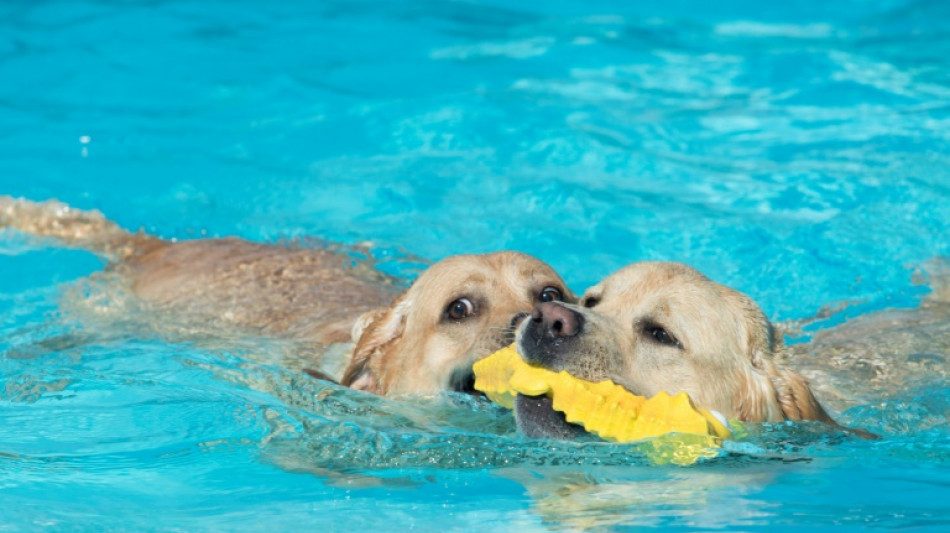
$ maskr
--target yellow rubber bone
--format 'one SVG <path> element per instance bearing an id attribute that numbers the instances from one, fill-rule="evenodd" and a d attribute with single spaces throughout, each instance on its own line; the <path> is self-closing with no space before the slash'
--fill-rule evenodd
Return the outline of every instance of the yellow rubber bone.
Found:
<path id="1" fill-rule="evenodd" d="M 546 395 L 551 397 L 554 410 L 563 412 L 568 422 L 580 424 L 588 431 L 606 440 L 621 442 L 628 442 L 675 433 L 697 435 L 710 437 L 709 444 L 718 446 L 722 439 L 731 437 L 731 432 L 718 418 L 706 410 L 695 406 L 684 391 L 673 395 L 662 392 L 648 399 L 634 394 L 609 380 L 595 383 L 579 379 L 565 372 L 555 372 L 527 364 L 517 352 L 514 344 L 474 363 L 475 388 L 485 393 L 493 402 L 512 409 L 515 396 L 519 394 L 534 396 Z"/>

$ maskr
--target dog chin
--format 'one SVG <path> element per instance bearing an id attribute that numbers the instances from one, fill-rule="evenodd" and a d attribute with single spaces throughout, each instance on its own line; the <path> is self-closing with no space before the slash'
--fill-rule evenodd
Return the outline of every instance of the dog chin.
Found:
<path id="1" fill-rule="evenodd" d="M 554 410 L 552 400 L 546 396 L 527 396 L 518 394 L 514 403 L 514 411 L 517 424 L 521 432 L 527 436 L 533 438 L 574 439 L 587 434 L 582 426 L 567 422 L 563 413 Z"/>

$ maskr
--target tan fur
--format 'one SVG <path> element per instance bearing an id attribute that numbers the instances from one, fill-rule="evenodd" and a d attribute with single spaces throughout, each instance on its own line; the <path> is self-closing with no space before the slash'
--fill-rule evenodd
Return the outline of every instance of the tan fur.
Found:
<path id="1" fill-rule="evenodd" d="M 403 295 L 398 281 L 343 253 L 306 247 L 265 245 L 232 238 L 171 242 L 147 235 L 128 233 L 95 211 L 80 211 L 53 200 L 41 203 L 0 196 L 0 228 L 9 227 L 28 234 L 55 238 L 65 245 L 88 249 L 111 260 L 109 270 L 143 302 L 154 316 L 173 317 L 179 331 L 224 337 L 250 333 L 291 340 L 304 346 L 311 365 L 318 366 L 321 354 L 342 352 L 349 363 L 343 375 L 344 384 L 380 394 L 436 392 L 450 387 L 455 374 L 470 372 L 472 362 L 512 341 L 512 319 L 517 313 L 529 313 L 546 287 L 555 287 L 567 300 L 574 301 L 563 281 L 548 265 L 528 255 L 512 252 L 450 257 L 429 267 Z M 445 320 L 445 309 L 456 299 L 465 297 L 476 303 L 477 313 L 460 321 Z M 176 328 L 161 327 L 162 334 Z"/>
<path id="2" fill-rule="evenodd" d="M 551 268 L 528 256 L 513 251 L 479 256 L 454 256 L 430 267 L 407 292 L 384 311 L 370 316 L 356 341 L 353 359 L 343 378 L 343 384 L 381 394 L 430 393 L 446 388 L 456 372 L 467 372 L 476 360 L 505 346 L 513 340 L 512 317 L 527 312 L 539 301 L 539 295 L 545 287 L 556 287 L 569 302 L 575 300 Z M 475 303 L 476 312 L 471 316 L 458 322 L 445 317 L 446 306 L 462 296 Z"/>
<path id="3" fill-rule="evenodd" d="M 11 227 L 23 233 L 56 238 L 67 246 L 88 249 L 111 260 L 119 260 L 127 258 L 137 251 L 146 250 L 161 242 L 159 239 L 141 234 L 130 233 L 104 217 L 99 211 L 90 211 L 78 210 L 58 201 L 33 202 L 0 195 L 0 228 Z"/>
<path id="4" fill-rule="evenodd" d="M 811 393 L 805 378 L 775 362 L 775 355 L 783 350 L 781 341 L 775 338 L 771 325 L 759 307 L 745 295 L 710 280 L 692 268 L 678 263 L 644 262 L 628 266 L 588 290 L 581 298 L 581 306 L 567 306 L 584 316 L 583 330 L 571 346 L 574 358 L 566 358 L 561 368 L 586 379 L 611 379 L 637 394 L 650 396 L 662 391 L 673 393 L 685 390 L 699 406 L 722 412 L 728 418 L 746 421 L 817 420 L 834 423 Z M 660 325 L 679 342 L 679 347 L 660 344 L 650 334 L 648 324 Z"/>

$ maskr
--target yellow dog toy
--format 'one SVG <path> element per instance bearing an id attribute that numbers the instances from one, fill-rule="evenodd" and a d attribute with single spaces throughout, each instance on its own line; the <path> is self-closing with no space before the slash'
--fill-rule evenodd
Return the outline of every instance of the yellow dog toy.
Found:
<path id="1" fill-rule="evenodd" d="M 624 443 L 671 434 L 687 435 L 701 437 L 681 439 L 678 443 L 689 448 L 671 451 L 664 448 L 662 462 L 692 464 L 699 456 L 714 455 L 703 451 L 721 445 L 722 440 L 733 436 L 724 420 L 705 409 L 696 407 L 685 392 L 672 395 L 662 392 L 650 398 L 637 396 L 609 380 L 595 383 L 579 379 L 565 372 L 555 372 L 527 364 L 517 352 L 514 344 L 475 363 L 475 388 L 483 392 L 493 401 L 511 409 L 516 395 L 538 396 L 545 395 L 551 397 L 553 409 L 563 412 L 568 422 L 583 425 L 585 430 L 607 440 Z M 661 443 L 653 447 L 659 452 Z"/>

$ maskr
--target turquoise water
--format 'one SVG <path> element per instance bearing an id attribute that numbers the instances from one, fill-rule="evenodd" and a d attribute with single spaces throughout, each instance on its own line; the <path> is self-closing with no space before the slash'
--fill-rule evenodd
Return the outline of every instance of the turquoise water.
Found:
<path id="1" fill-rule="evenodd" d="M 554 264 L 577 292 L 632 260 L 682 260 L 755 298 L 775 321 L 808 317 L 827 304 L 857 303 L 815 329 L 829 327 L 847 315 L 916 305 L 928 289 L 912 282 L 913 273 L 929 258 L 950 254 L 950 3 L 935 1 L 696 2 L 255 2 L 16 1 L 0 3 L 0 193 L 99 209 L 124 226 L 178 239 L 231 235 L 267 242 L 311 235 L 343 243 L 371 242 L 386 271 L 412 278 L 420 263 L 456 253 L 514 248 Z M 691 468 L 649 466 L 635 448 L 597 443 L 548 443 L 521 439 L 504 412 L 457 396 L 424 402 L 383 400 L 332 388 L 263 362 L 264 343 L 225 350 L 173 343 L 121 326 L 85 329 L 61 310 L 60 297 L 103 264 L 93 256 L 3 232 L 0 246 L 0 531 L 69 531 L 482 530 L 515 531 L 660 528 L 669 530 L 940 529 L 950 526 L 949 391 L 944 383 L 909 390 L 883 405 L 859 406 L 841 416 L 885 435 L 883 442 L 862 442 L 810 425 L 763 427 L 713 461 Z"/>

